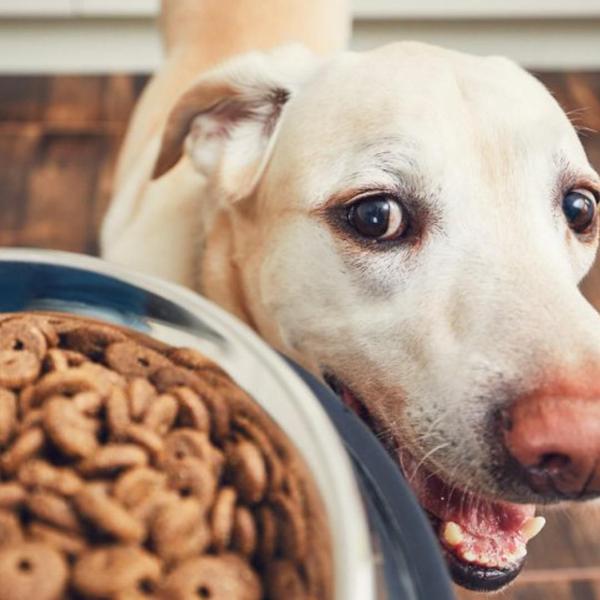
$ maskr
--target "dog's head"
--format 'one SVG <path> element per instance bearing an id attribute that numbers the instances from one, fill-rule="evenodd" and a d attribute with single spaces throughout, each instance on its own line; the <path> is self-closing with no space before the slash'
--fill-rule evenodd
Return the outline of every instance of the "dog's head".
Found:
<path id="1" fill-rule="evenodd" d="M 522 564 L 526 543 L 543 525 L 527 504 L 590 497 L 600 494 L 600 319 L 577 289 L 594 258 L 598 239 L 597 205 L 600 184 L 567 117 L 540 83 L 506 59 L 472 57 L 415 43 L 400 43 L 362 54 L 347 53 L 321 63 L 294 48 L 244 57 L 201 79 L 176 105 L 165 133 L 155 175 L 161 175 L 180 158 L 184 144 L 190 161 L 207 179 L 207 193 L 232 222 L 229 260 L 239 268 L 236 284 L 243 292 L 252 322 L 268 340 L 325 378 L 346 402 L 362 414 L 394 454 L 435 525 L 457 581 L 474 588 L 494 590 L 514 578 Z"/>

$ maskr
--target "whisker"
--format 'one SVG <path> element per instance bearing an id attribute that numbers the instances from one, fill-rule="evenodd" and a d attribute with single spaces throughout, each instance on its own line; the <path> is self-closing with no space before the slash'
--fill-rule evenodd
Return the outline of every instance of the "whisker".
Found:
<path id="1" fill-rule="evenodd" d="M 450 444 L 446 442 L 438 445 L 425 454 L 421 460 L 420 460 L 409 479 L 410 482 L 412 482 L 416 476 L 418 471 L 432 455 Z"/>

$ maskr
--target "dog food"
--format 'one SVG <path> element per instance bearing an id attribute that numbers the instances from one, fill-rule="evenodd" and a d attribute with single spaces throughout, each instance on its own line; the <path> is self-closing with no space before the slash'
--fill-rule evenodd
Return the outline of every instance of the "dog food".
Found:
<path id="1" fill-rule="evenodd" d="M 87 319 L 55 314 L 17 313 L 0 315 L 0 600 L 112 599 L 117 600 L 329 600 L 332 596 L 330 545 L 324 513 L 313 483 L 296 451 L 276 425 L 217 365 L 192 349 L 173 348 L 131 331 Z"/>

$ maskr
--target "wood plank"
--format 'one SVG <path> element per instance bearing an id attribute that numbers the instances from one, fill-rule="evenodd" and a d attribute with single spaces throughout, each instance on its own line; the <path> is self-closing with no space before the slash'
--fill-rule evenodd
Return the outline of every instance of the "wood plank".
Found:
<path id="1" fill-rule="evenodd" d="M 135 77 L 117 74 L 105 78 L 102 82 L 102 108 L 100 117 L 104 122 L 116 123 L 120 124 L 124 129 L 127 125 L 135 104 L 140 92 L 139 85 Z M 144 76 L 143 83 L 148 79 Z"/>
<path id="2" fill-rule="evenodd" d="M 121 133 L 126 128 L 136 101 L 148 78 L 147 76 L 116 75 L 106 76 L 63 76 L 55 77 L 39 76 L 0 76 L 0 131 L 21 126 L 31 127 L 34 123 L 56 131 L 99 130 L 113 130 Z"/>
<path id="3" fill-rule="evenodd" d="M 102 97 L 103 79 L 99 77 L 62 76 L 50 79 L 48 94 L 48 102 L 44 116 L 44 120 L 56 123 L 66 122 L 71 123 L 82 123 L 97 122 L 101 120 L 102 110 Z"/>
<path id="4" fill-rule="evenodd" d="M 567 581 L 543 583 L 514 583 L 507 590 L 493 595 L 471 592 L 464 590 L 456 590 L 457 600 L 490 600 L 491 597 L 495 600 L 600 600 L 597 587 L 592 583 L 588 582 L 573 582 L 566 580 Z"/>
<path id="5" fill-rule="evenodd" d="M 51 135 L 45 135 L 40 145 L 38 157 L 29 177 L 27 209 L 23 225 L 16 238 L 16 245 L 51 248 L 79 252 L 85 252 L 89 241 L 93 193 L 97 172 L 97 163 L 102 151 L 103 138 L 94 136 L 71 136 L 67 138 Z"/>
<path id="6" fill-rule="evenodd" d="M 50 78 L 46 77 L 24 76 L 1 76 L 0 81 L 0 121 L 38 121 L 42 119 L 46 102 L 47 90 Z"/>
<path id="7" fill-rule="evenodd" d="M 26 204 L 26 188 L 27 174 L 31 167 L 34 159 L 39 137 L 34 131 L 27 134 L 0 136 L 0 156 L 4 158 L 0 162 L 0 246 L 9 246 L 15 244 L 17 232 L 21 226 Z"/>

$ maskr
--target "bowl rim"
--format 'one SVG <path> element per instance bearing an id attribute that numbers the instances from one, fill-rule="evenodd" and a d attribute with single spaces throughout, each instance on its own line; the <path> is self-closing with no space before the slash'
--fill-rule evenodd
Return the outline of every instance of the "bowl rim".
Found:
<path id="1" fill-rule="evenodd" d="M 245 324 L 222 308 L 195 292 L 182 286 L 108 262 L 100 258 L 69 252 L 29 248 L 0 248 L 0 263 L 24 263 L 86 271 L 159 296 L 200 318 L 207 316 L 210 323 L 225 331 L 227 339 L 233 339 L 264 362 L 278 382 L 286 388 L 301 408 L 304 425 L 309 428 L 314 443 L 321 447 L 320 460 L 316 463 L 297 445 L 315 478 L 317 487 L 324 503 L 332 537 L 334 568 L 334 587 L 336 600 L 365 600 L 376 597 L 375 557 L 373 551 L 366 511 L 350 459 L 338 434 L 323 408 L 303 380 L 282 357 Z M 263 406 L 275 421 L 286 430 L 277 414 Z"/>

